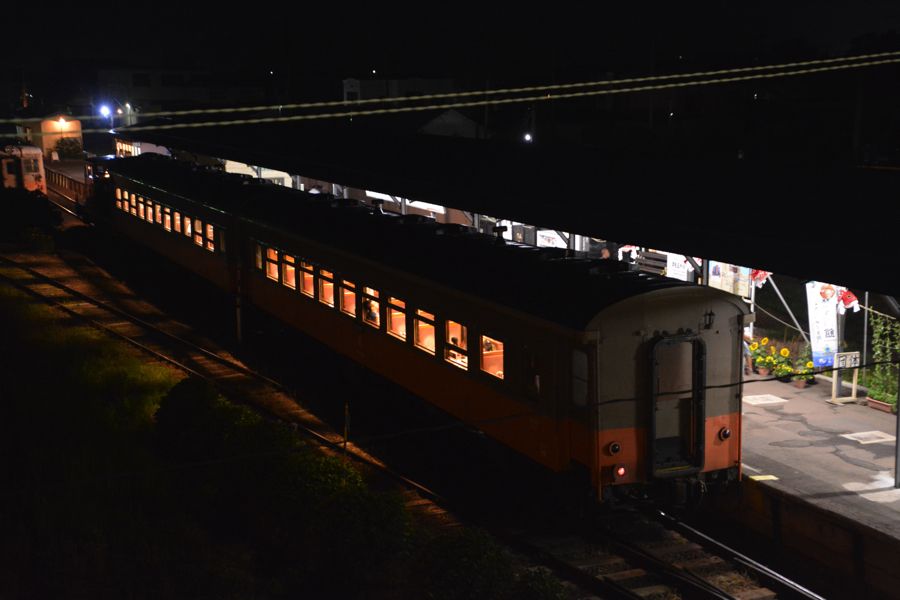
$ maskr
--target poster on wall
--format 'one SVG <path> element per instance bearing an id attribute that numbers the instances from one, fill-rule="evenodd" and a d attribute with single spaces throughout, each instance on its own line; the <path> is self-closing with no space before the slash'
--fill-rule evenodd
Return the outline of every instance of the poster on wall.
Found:
<path id="1" fill-rule="evenodd" d="M 812 348 L 812 359 L 816 367 L 832 367 L 834 360 L 834 353 L 838 350 L 837 322 L 838 287 L 823 282 L 809 281 L 806 286 L 809 320 L 810 339 Z"/>
<path id="2" fill-rule="evenodd" d="M 746 267 L 742 267 L 721 262 L 709 260 L 709 280 L 708 285 L 715 288 L 744 297 L 749 297 L 750 291 L 750 279 L 751 269 Z"/>

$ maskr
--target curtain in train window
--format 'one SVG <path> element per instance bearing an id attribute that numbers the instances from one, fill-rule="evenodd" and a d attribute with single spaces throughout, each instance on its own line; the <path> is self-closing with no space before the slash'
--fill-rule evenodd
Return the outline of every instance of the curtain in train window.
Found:
<path id="1" fill-rule="evenodd" d="M 199 246 L 203 247 L 204 243 L 203 234 L 203 224 L 201 220 L 194 218 L 194 243 Z"/>
<path id="2" fill-rule="evenodd" d="M 164 230 L 171 233 L 172 227 L 172 214 L 171 208 L 165 206 L 164 210 L 163 223 Z"/>
<path id="3" fill-rule="evenodd" d="M 191 238 L 192 236 L 192 218 L 185 214 L 183 219 L 184 225 L 183 233 L 186 237 Z"/>
<path id="4" fill-rule="evenodd" d="M 208 251 L 215 252 L 215 229 L 214 225 L 207 223 L 206 226 L 206 241 L 205 246 Z"/>
<path id="5" fill-rule="evenodd" d="M 266 248 L 266 274 L 268 278 L 274 281 L 279 281 L 279 253 L 276 249 L 270 248 Z"/>
<path id="6" fill-rule="evenodd" d="M 176 232 L 181 233 L 182 229 L 182 217 L 180 211 L 174 211 L 174 228 Z"/>

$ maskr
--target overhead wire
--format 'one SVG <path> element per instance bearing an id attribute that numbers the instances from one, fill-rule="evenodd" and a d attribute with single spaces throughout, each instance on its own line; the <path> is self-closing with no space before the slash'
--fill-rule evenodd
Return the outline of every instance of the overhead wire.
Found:
<path id="1" fill-rule="evenodd" d="M 236 107 L 191 109 L 167 111 L 157 111 L 136 113 L 145 118 L 248 112 L 257 112 L 271 110 L 289 110 L 343 106 L 361 106 L 370 104 L 416 102 L 428 100 L 509 94 L 514 94 L 628 84 L 705 77 L 761 71 L 792 69 L 799 67 L 861 61 L 890 57 L 900 58 L 900 50 L 876 53 L 762 65 L 680 73 L 556 84 L 552 84 L 429 94 L 413 96 L 385 97 L 366 99 L 289 103 Z M 96 115 L 79 115 L 70 118 L 82 120 L 108 118 Z M 0 123 L 18 123 L 18 119 L 0 119 Z M 849 64 L 843 67 L 852 68 Z"/>

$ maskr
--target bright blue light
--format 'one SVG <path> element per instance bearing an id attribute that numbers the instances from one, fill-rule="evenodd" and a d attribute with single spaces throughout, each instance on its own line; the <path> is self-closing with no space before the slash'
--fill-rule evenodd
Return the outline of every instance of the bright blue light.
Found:
<path id="1" fill-rule="evenodd" d="M 100 108 L 100 114 L 104 117 L 109 117 L 111 113 L 111 109 L 106 105 L 102 105 Z"/>

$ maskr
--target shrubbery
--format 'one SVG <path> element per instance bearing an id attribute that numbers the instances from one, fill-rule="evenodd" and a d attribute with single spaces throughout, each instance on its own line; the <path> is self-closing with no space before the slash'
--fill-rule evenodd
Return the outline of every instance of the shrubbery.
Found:
<path id="1" fill-rule="evenodd" d="M 5 188 L 0 188 L 0 206 L 3 210 L 3 219 L 0 219 L 0 240 L 11 241 L 27 241 L 41 234 L 45 236 L 63 221 L 55 206 L 42 194 L 38 192 L 29 192 L 21 189 Z"/>

